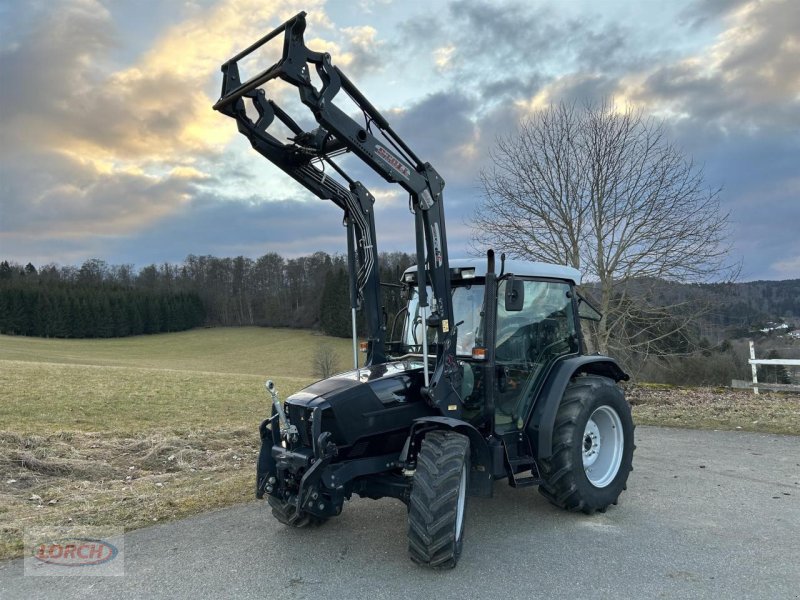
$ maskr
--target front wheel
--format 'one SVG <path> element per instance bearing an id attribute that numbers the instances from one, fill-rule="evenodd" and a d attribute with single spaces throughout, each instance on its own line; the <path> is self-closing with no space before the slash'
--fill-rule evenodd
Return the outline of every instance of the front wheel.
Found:
<path id="1" fill-rule="evenodd" d="M 551 457 L 541 461 L 542 475 L 545 481 L 538 489 L 553 505 L 572 511 L 581 511 L 588 514 L 598 511 L 604 512 L 610 504 L 616 504 L 621 493 L 625 488 L 631 470 L 634 445 L 634 428 L 630 407 L 618 385 L 606 377 L 587 375 L 574 378 L 566 389 L 556 416 L 553 435 L 553 449 Z"/>
<path id="2" fill-rule="evenodd" d="M 463 545 L 464 524 L 470 467 L 469 439 L 465 436 L 451 431 L 431 431 L 423 439 L 418 456 L 408 508 L 408 529 L 409 555 L 411 559 L 421 565 L 437 569 L 447 569 L 455 567 L 460 556 Z"/>

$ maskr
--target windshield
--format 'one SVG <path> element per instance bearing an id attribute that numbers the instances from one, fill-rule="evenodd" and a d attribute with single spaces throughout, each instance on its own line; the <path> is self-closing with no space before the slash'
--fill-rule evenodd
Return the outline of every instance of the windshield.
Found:
<path id="1" fill-rule="evenodd" d="M 456 355 L 471 356 L 476 339 L 479 335 L 482 324 L 481 313 L 483 302 L 484 288 L 482 284 L 452 287 L 452 299 L 454 316 L 456 323 L 462 323 L 457 328 Z M 404 330 L 404 343 L 409 346 L 420 346 L 422 342 L 422 333 L 423 329 L 419 306 L 418 291 L 413 287 L 408 305 L 408 315 Z M 436 330 L 428 329 L 428 343 L 435 343 Z M 432 296 L 432 289 L 428 287 L 428 297 Z"/>

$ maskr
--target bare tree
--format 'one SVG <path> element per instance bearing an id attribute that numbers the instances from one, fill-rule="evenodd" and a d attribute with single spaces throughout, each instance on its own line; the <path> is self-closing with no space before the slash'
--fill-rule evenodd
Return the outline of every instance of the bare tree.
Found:
<path id="1" fill-rule="evenodd" d="M 663 124 L 631 108 L 619 113 L 610 103 L 580 107 L 562 103 L 540 111 L 520 123 L 518 132 L 498 139 L 491 153 L 492 165 L 479 175 L 484 194 L 472 220 L 478 247 L 491 245 L 515 257 L 569 265 L 580 269 L 588 281 L 597 282 L 593 287 L 603 318 L 594 330 L 594 343 L 600 352 L 662 352 L 666 342 L 686 335 L 694 313 L 685 301 L 671 306 L 657 306 L 655 285 L 665 281 L 702 282 L 732 275 L 726 262 L 728 214 L 719 209 L 719 190 L 705 186 L 703 170 L 667 139 Z"/>
<path id="2" fill-rule="evenodd" d="M 316 375 L 323 379 L 325 379 L 336 373 L 338 369 L 338 362 L 335 350 L 329 344 L 319 344 L 316 349 L 313 358 L 313 363 Z"/>

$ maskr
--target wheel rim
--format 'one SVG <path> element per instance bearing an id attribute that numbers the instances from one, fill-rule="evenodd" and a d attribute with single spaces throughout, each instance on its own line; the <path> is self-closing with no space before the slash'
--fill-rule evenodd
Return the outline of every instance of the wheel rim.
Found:
<path id="1" fill-rule="evenodd" d="M 467 469 L 466 471 L 466 465 L 462 467 L 461 478 L 459 488 L 457 504 L 456 527 L 455 538 L 457 542 L 460 538 L 462 533 L 466 499 Z"/>
<path id="2" fill-rule="evenodd" d="M 621 464 L 624 447 L 624 435 L 621 421 L 617 412 L 611 406 L 600 406 L 592 413 L 586 425 L 582 440 L 582 451 L 584 471 L 590 483 L 595 487 L 600 488 L 608 486 L 618 473 Z"/>

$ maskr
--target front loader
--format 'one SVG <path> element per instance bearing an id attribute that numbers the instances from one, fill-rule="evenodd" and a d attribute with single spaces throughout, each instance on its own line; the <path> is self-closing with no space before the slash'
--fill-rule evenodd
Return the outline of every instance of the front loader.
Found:
<path id="1" fill-rule="evenodd" d="M 430 163 L 422 162 L 349 78 L 323 53 L 310 50 L 304 43 L 305 13 L 301 12 L 222 65 L 222 95 L 213 108 L 234 119 L 255 150 L 320 198 L 331 201 L 343 210 L 347 242 L 354 352 L 354 369 L 317 382 L 281 402 L 271 381 L 272 413 L 260 426 L 262 445 L 257 467 L 256 497 L 266 497 L 276 519 L 293 528 L 319 524 L 339 514 L 352 494 L 370 498 L 396 497 L 408 505 L 408 550 L 412 561 L 433 568 L 454 568 L 462 551 L 467 496 L 492 496 L 494 482 L 501 479 L 518 488 L 534 486 L 555 506 L 589 514 L 617 503 L 631 470 L 634 445 L 631 411 L 618 382 L 629 379 L 613 358 L 587 353 L 580 320 L 600 317 L 579 292 L 580 274 L 576 269 L 558 265 L 496 259 L 491 249 L 485 259 L 448 259 L 443 202 L 444 181 Z M 407 300 L 400 331 L 387 331 L 381 300 L 373 196 L 339 164 L 339 156 L 354 155 L 387 181 L 407 190 L 413 218 L 417 265 L 403 273 L 400 284 Z M 296 88 L 302 105 L 310 111 L 317 126 L 308 130 L 268 93 L 278 81 Z M 275 64 L 242 82 L 238 65 L 282 35 L 282 53 Z M 359 366 L 356 315 L 363 312 L 367 334 L 365 365 Z M 343 94 L 353 102 L 361 116 L 354 118 L 335 104 Z"/>

